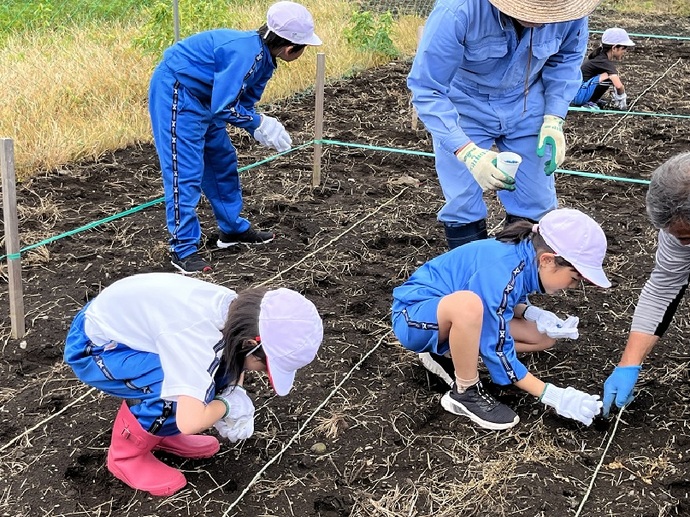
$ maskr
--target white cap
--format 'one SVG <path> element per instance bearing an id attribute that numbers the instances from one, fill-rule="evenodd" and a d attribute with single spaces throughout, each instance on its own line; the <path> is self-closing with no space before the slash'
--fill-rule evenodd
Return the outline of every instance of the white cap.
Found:
<path id="1" fill-rule="evenodd" d="M 322 40 L 314 33 L 314 24 L 313 17 L 305 7 L 300 4 L 289 1 L 279 1 L 271 6 L 268 10 L 267 15 L 267 26 L 270 31 L 283 38 L 295 44 L 299 44 L 317 46 L 322 44 Z"/>
<path id="2" fill-rule="evenodd" d="M 269 378 L 276 393 L 281 396 L 287 395 L 292 387 L 297 370 L 313 361 L 323 338 L 323 328 L 321 319 L 313 303 L 297 292 L 284 288 L 280 288 L 266 292 L 260 304 L 259 323 L 260 341 L 265 354 Z"/>
<path id="3" fill-rule="evenodd" d="M 598 286 L 606 288 L 612 286 L 602 267 L 607 247 L 606 237 L 600 226 L 592 218 L 578 210 L 565 208 L 554 210 L 546 214 L 538 223 L 538 232 L 547 244 L 557 255 L 562 257 L 570 263 L 584 278 Z"/>
<path id="4" fill-rule="evenodd" d="M 635 43 L 629 38 L 628 34 L 624 29 L 615 27 L 605 30 L 602 36 L 602 44 L 610 45 L 631 46 L 635 46 Z"/>

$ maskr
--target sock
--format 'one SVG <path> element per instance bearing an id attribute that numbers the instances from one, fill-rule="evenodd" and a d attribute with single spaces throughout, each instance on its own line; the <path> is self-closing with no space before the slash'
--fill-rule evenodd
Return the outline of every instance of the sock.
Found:
<path id="1" fill-rule="evenodd" d="M 457 393 L 463 393 L 469 388 L 473 386 L 478 383 L 479 379 L 478 372 L 473 379 L 468 380 L 459 378 L 456 374 L 455 379 L 455 385 Z"/>

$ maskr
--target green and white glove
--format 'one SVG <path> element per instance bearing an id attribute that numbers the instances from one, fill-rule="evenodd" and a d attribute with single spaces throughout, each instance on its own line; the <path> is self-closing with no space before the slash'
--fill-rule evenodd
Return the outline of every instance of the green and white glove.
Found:
<path id="1" fill-rule="evenodd" d="M 551 115 L 544 115 L 544 120 L 539 133 L 538 142 L 537 154 L 540 158 L 544 157 L 547 145 L 551 147 L 551 159 L 545 163 L 544 171 L 547 176 L 552 174 L 556 169 L 565 159 L 566 144 L 563 129 L 564 119 Z"/>
<path id="2" fill-rule="evenodd" d="M 600 400 L 599 395 L 591 395 L 571 387 L 564 389 L 547 383 L 539 400 L 546 405 L 554 408 L 559 415 L 576 420 L 588 426 L 592 423 L 594 417 L 601 411 L 603 403 Z"/>
<path id="3" fill-rule="evenodd" d="M 471 142 L 456 153 L 457 158 L 465 164 L 483 191 L 490 190 L 515 190 L 515 179 L 497 168 L 496 163 L 497 153 L 493 151 L 481 148 Z"/>

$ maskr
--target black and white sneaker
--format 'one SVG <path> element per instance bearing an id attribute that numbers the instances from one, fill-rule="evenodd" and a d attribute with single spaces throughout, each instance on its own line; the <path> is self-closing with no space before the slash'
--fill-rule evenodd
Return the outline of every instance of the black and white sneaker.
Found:
<path id="1" fill-rule="evenodd" d="M 227 234 L 221 231 L 216 244 L 218 248 L 223 249 L 239 244 L 264 244 L 274 240 L 275 236 L 274 232 L 256 230 L 251 227 L 243 233 Z"/>
<path id="2" fill-rule="evenodd" d="M 176 253 L 172 252 L 171 255 L 171 264 L 181 272 L 186 275 L 193 275 L 199 273 L 208 273 L 212 271 L 211 265 L 203 259 L 199 253 L 195 252 L 181 259 Z"/>
<path id="3" fill-rule="evenodd" d="M 480 381 L 462 393 L 457 392 L 455 385 L 442 397 L 441 402 L 444 409 L 454 414 L 468 417 L 474 422 L 485 429 L 498 430 L 508 429 L 516 425 L 519 421 L 519 417 L 511 408 L 497 400 L 487 392 Z"/>
<path id="4" fill-rule="evenodd" d="M 430 372 L 438 377 L 450 387 L 454 385 L 455 373 L 454 366 L 451 358 L 445 356 L 432 353 L 420 353 L 419 358 L 423 366 Z"/>

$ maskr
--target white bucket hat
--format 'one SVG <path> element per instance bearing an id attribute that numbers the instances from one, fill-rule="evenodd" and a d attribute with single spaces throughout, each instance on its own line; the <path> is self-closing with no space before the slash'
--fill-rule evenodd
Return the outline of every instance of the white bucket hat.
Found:
<path id="1" fill-rule="evenodd" d="M 314 23 L 313 18 L 309 11 L 302 5 L 291 1 L 279 1 L 271 6 L 268 10 L 267 15 L 267 26 L 270 31 L 283 38 L 295 44 L 317 46 L 322 44 L 322 40 L 314 33 Z"/>
<path id="2" fill-rule="evenodd" d="M 605 234 L 597 222 L 587 215 L 575 209 L 555 209 L 547 214 L 538 222 L 537 230 L 547 244 L 557 255 L 562 257 L 570 263 L 584 278 L 598 286 L 608 288 L 611 284 L 602 268 L 607 246 L 607 242 Z"/>
<path id="3" fill-rule="evenodd" d="M 552 23 L 570 21 L 585 17 L 593 11 L 602 0 L 489 0 L 492 5 L 505 14 L 518 20 L 533 23 Z"/>
<path id="4" fill-rule="evenodd" d="M 268 372 L 271 383 L 276 393 L 281 396 L 287 395 L 292 388 L 297 370 L 313 361 L 323 338 L 323 330 L 322 321 L 313 303 L 297 292 L 284 288 L 280 288 L 266 292 L 260 304 L 259 323 L 260 342 L 265 353 Z"/>
<path id="5" fill-rule="evenodd" d="M 628 33 L 624 29 L 615 27 L 605 30 L 602 36 L 602 44 L 610 45 L 631 46 L 635 46 L 635 44 L 629 37 Z"/>

